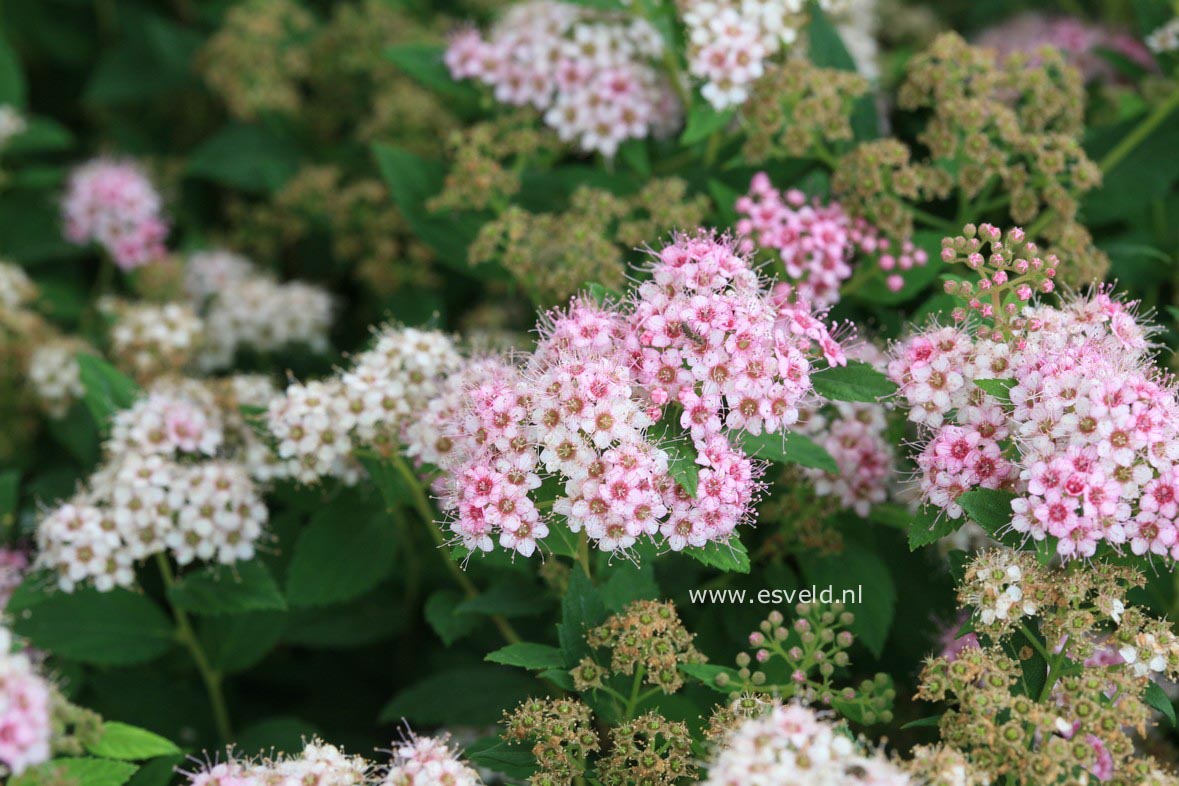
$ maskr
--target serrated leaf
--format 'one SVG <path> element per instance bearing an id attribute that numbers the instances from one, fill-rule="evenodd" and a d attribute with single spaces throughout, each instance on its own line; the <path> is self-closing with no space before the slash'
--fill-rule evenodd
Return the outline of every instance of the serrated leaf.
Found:
<path id="1" fill-rule="evenodd" d="M 55 759 L 30 769 L 9 781 L 9 786 L 43 786 L 50 783 L 75 783 L 81 786 L 123 786 L 135 773 L 138 768 L 134 765 L 123 761 L 85 757 Z"/>
<path id="2" fill-rule="evenodd" d="M 276 582 L 264 563 L 254 560 L 230 565 L 213 565 L 185 575 L 168 590 L 168 596 L 176 606 L 195 613 L 209 615 L 232 614 L 254 611 L 281 611 L 287 608 L 285 600 Z"/>
<path id="3" fill-rule="evenodd" d="M 905 724 L 900 728 L 904 729 L 927 728 L 938 728 L 940 724 L 941 715 L 936 715 L 923 718 Z"/>
<path id="4" fill-rule="evenodd" d="M 562 615 L 558 630 L 559 641 L 567 665 L 575 664 L 590 653 L 590 648 L 585 639 L 588 630 L 602 623 L 607 615 L 607 609 L 598 591 L 580 570 L 575 569 L 571 575 L 567 589 L 562 599 Z"/>
<path id="5" fill-rule="evenodd" d="M 121 588 L 105 592 L 85 588 L 72 593 L 57 592 L 47 596 L 18 616 L 14 623 L 14 631 L 29 640 L 32 645 L 64 658 L 100 665 L 132 665 L 150 661 L 166 652 L 174 642 L 172 623 L 160 608 L 145 596 Z"/>
<path id="6" fill-rule="evenodd" d="M 464 750 L 464 757 L 477 766 L 520 780 L 527 780 L 537 769 L 535 758 L 528 750 L 510 747 L 501 740 L 493 737 L 485 740 L 478 741 Z"/>
<path id="7" fill-rule="evenodd" d="M 861 361 L 849 360 L 846 366 L 834 366 L 812 373 L 811 379 L 816 392 L 828 400 L 873 403 L 896 392 L 896 386 L 881 373 L 868 364 Z"/>
<path id="8" fill-rule="evenodd" d="M 299 164 L 299 151 L 288 139 L 278 136 L 271 129 L 256 125 L 232 124 L 224 127 L 188 154 L 186 174 L 243 191 L 268 192 L 278 189 L 297 171 Z"/>
<path id="9" fill-rule="evenodd" d="M 400 691 L 381 711 L 380 718 L 381 722 L 396 722 L 404 719 L 414 725 L 489 725 L 500 721 L 504 709 L 509 709 L 530 696 L 537 687 L 536 678 L 510 668 L 492 665 L 471 667 L 440 671 Z"/>
<path id="10" fill-rule="evenodd" d="M 515 642 L 492 652 L 485 656 L 484 661 L 523 668 L 530 670 L 540 671 L 559 668 L 566 664 L 561 650 L 553 646 L 530 642 Z"/>
<path id="11" fill-rule="evenodd" d="M 1003 490 L 979 488 L 968 491 L 960 495 L 956 501 L 970 518 L 990 534 L 994 535 L 1009 524 L 1012 517 L 1011 503 L 1017 495 Z"/>
<path id="12" fill-rule="evenodd" d="M 732 668 L 718 665 L 710 664 L 684 663 L 679 666 L 680 671 L 692 677 L 708 688 L 723 694 L 728 694 L 743 683 L 736 670 Z M 722 675 L 726 678 L 718 682 L 718 678 Z"/>
<path id="13" fill-rule="evenodd" d="M 656 579 L 653 560 L 644 560 L 639 564 L 626 562 L 613 566 L 607 580 L 600 588 L 600 595 L 607 608 L 613 612 L 620 612 L 628 605 L 637 600 L 652 600 L 660 598 L 660 590 Z"/>
<path id="14" fill-rule="evenodd" d="M 749 573 L 751 569 L 751 562 L 747 551 L 744 545 L 737 536 L 733 534 L 727 542 L 712 541 L 702 547 L 691 547 L 684 549 L 683 553 L 708 566 L 727 572 Z"/>
<path id="15" fill-rule="evenodd" d="M 944 513 L 940 516 L 932 515 L 927 508 L 922 508 L 911 515 L 908 530 L 908 542 L 911 551 L 930 545 L 958 530 L 965 523 L 960 519 L 953 519 Z"/>
<path id="16" fill-rule="evenodd" d="M 23 70 L 19 59 L 15 51 L 5 37 L 0 34 L 0 104 L 10 104 L 19 107 L 25 107 L 26 91 L 26 84 Z"/>
<path id="17" fill-rule="evenodd" d="M 667 453 L 669 474 L 693 499 L 697 496 L 699 477 L 698 453 L 691 436 L 678 422 L 678 410 L 671 409 L 660 423 L 656 424 L 651 430 L 651 434 L 657 446 Z"/>
<path id="18" fill-rule="evenodd" d="M 100 429 L 105 429 L 116 412 L 130 407 L 142 392 L 137 383 L 104 360 L 88 353 L 79 353 L 77 359 L 81 383 L 84 391 L 83 400 Z"/>
<path id="19" fill-rule="evenodd" d="M 206 617 L 201 619 L 199 627 L 200 636 L 213 667 L 225 673 L 235 673 L 249 669 L 261 662 L 279 642 L 288 619 L 287 614 L 280 612 L 249 612 L 239 614 Z"/>
<path id="20" fill-rule="evenodd" d="M 545 611 L 550 606 L 550 599 L 529 579 L 505 578 L 495 582 L 487 589 L 475 596 L 462 601 L 457 608 L 457 612 L 469 614 L 498 615 L 509 617 L 531 616 Z"/>
<path id="21" fill-rule="evenodd" d="M 792 464 L 824 471 L 833 474 L 839 474 L 839 467 L 829 452 L 823 447 L 804 435 L 796 432 L 787 432 L 783 434 L 764 433 L 757 435 L 746 433 L 740 437 L 740 444 L 747 454 L 777 463 Z"/>
<path id="22" fill-rule="evenodd" d="M 180 749 L 168 739 L 149 731 L 133 726 L 115 721 L 103 722 L 99 737 L 86 745 L 86 750 L 90 753 L 107 759 L 140 760 L 180 753 Z"/>
<path id="23" fill-rule="evenodd" d="M 836 596 L 841 596 L 841 590 L 857 588 L 863 589 L 859 594 L 860 603 L 848 609 L 856 615 L 849 629 L 876 657 L 880 656 L 892 625 L 896 608 L 896 590 L 889 567 L 878 554 L 859 544 L 849 543 L 841 554 L 832 556 L 815 556 L 802 560 L 802 571 L 807 581 L 821 589 L 829 586 L 833 588 Z"/>
<path id="24" fill-rule="evenodd" d="M 1147 687 L 1142 700 L 1149 706 L 1162 713 L 1170 722 L 1173 727 L 1179 726 L 1174 706 L 1171 700 L 1161 686 L 1154 682 L 1150 682 Z"/>
<path id="25" fill-rule="evenodd" d="M 1010 403 L 1010 389 L 1015 386 L 1017 380 L 1006 378 L 1000 379 L 979 379 L 975 380 L 975 385 L 991 396 L 1003 403 Z"/>
<path id="26" fill-rule="evenodd" d="M 405 627 L 407 616 L 404 604 L 392 602 L 384 584 L 360 598 L 344 604 L 293 610 L 287 614 L 282 641 L 310 648 L 333 650 L 365 646 L 394 636 Z"/>
<path id="27" fill-rule="evenodd" d="M 292 606 L 320 606 L 347 601 L 360 596 L 391 575 L 396 565 L 396 534 L 391 521 L 383 514 L 376 514 L 351 500 L 344 499 L 316 512 L 296 542 L 287 572 L 286 583 L 286 598 Z"/>
<path id="28" fill-rule="evenodd" d="M 690 111 L 684 130 L 680 138 L 680 144 L 687 146 L 704 140 L 716 133 L 723 131 L 732 121 L 736 113 L 735 109 L 730 109 L 719 111 L 714 108 L 705 100 L 695 101 Z"/>
<path id="29" fill-rule="evenodd" d="M 459 611 L 458 606 L 465 597 L 456 590 L 439 590 L 431 595 L 425 604 L 424 613 L 426 620 L 448 647 L 475 629 L 481 621 L 481 615 Z"/>

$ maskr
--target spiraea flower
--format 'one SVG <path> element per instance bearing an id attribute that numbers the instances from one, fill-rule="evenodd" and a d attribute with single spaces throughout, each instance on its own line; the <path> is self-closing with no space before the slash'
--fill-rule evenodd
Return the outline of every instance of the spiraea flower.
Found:
<path id="1" fill-rule="evenodd" d="M 804 193 L 796 189 L 781 192 L 773 187 L 767 173 L 758 173 L 752 180 L 749 193 L 736 202 L 736 208 L 741 217 L 736 230 L 748 238 L 744 245 L 752 252 L 754 242 L 763 249 L 776 251 L 788 278 L 800 297 L 819 308 L 831 306 L 840 299 L 840 285 L 853 274 L 852 262 L 859 254 L 872 259 L 884 274 L 889 290 L 898 291 L 904 286 L 904 273 L 916 266 L 924 266 L 928 260 L 925 250 L 915 248 L 910 240 L 904 240 L 894 248 L 890 239 L 863 219 L 850 217 L 838 202 L 823 204 L 816 200 L 808 200 Z"/>
<path id="2" fill-rule="evenodd" d="M 411 736 L 393 749 L 393 761 L 381 781 L 381 786 L 436 786 L 441 783 L 450 786 L 482 786 L 483 782 L 478 773 L 460 758 L 458 751 L 451 745 L 446 737 L 431 737 Z"/>
<path id="3" fill-rule="evenodd" d="M 96 159 L 79 167 L 71 174 L 62 204 L 66 238 L 77 244 L 94 242 L 101 245 L 120 269 L 129 270 L 149 264 L 166 255 L 164 241 L 168 230 L 160 195 L 143 171 L 134 162 L 109 159 Z"/>
<path id="4" fill-rule="evenodd" d="M 230 783 L 239 786 L 266 786 L 278 783 L 301 783 L 307 786 L 354 786 L 370 782 L 370 775 L 373 765 L 362 757 L 348 755 L 335 746 L 314 739 L 306 743 L 302 751 L 294 755 L 283 754 L 271 759 L 241 759 L 230 753 L 226 760 L 207 764 L 195 771 L 182 773 L 190 786 L 225 786 Z"/>
<path id="5" fill-rule="evenodd" d="M 1011 530 L 1037 542 L 1051 536 L 1061 557 L 1090 557 L 1101 542 L 1134 553 L 1176 557 L 1175 461 L 1179 460 L 1179 404 L 1172 384 L 1161 376 L 1149 357 L 1149 329 L 1141 324 L 1132 307 L 1101 291 L 1069 298 L 1059 307 L 1031 304 L 1032 293 L 1051 291 L 1053 261 L 1019 253 L 1020 237 L 1010 238 L 988 257 L 972 251 L 966 263 L 982 273 L 977 286 L 967 283 L 947 285 L 986 321 L 921 331 L 896 347 L 888 369 L 909 409 L 909 419 L 921 425 L 927 439 L 917 459 L 924 498 L 956 519 L 963 514 L 957 498 L 974 487 L 1013 491 Z M 997 237 L 999 231 L 984 227 L 979 232 Z"/>
<path id="6" fill-rule="evenodd" d="M 913 782 L 905 772 L 882 755 L 865 748 L 846 730 L 824 719 L 813 710 L 797 703 L 766 703 L 758 714 L 740 724 L 720 745 L 709 765 L 703 786 L 732 786 L 746 784 L 868 784 L 875 786 L 906 786 Z"/>
<path id="7" fill-rule="evenodd" d="M 115 363 L 141 381 L 150 380 L 170 372 L 179 372 L 194 360 L 204 336 L 205 324 L 190 306 L 180 303 L 166 303 L 160 304 L 135 301 L 105 300 L 99 306 L 114 321 L 109 331 L 110 351 Z"/>
<path id="8" fill-rule="evenodd" d="M 657 66 L 665 45 L 658 31 L 646 20 L 621 12 L 608 12 L 569 3 L 535 0 L 513 6 L 485 37 L 470 29 L 452 38 L 445 60 L 455 79 L 474 79 L 493 88 L 497 101 L 514 106 L 532 106 L 543 113 L 545 121 L 564 141 L 573 142 L 583 150 L 612 157 L 625 140 L 667 135 L 679 125 L 682 110 L 674 88 Z"/>
<path id="9" fill-rule="evenodd" d="M 74 403 L 81 399 L 84 392 L 77 357 L 79 353 L 94 352 L 85 341 L 72 337 L 62 336 L 51 338 L 34 346 L 28 360 L 28 377 L 39 403 L 46 413 L 53 417 L 63 417 Z"/>
<path id="10" fill-rule="evenodd" d="M 10 775 L 19 775 L 31 766 L 47 761 L 50 757 L 53 730 L 52 705 L 53 690 L 50 684 L 36 669 L 27 652 L 14 650 L 13 635 L 5 628 L 0 626 L 0 772 Z"/>
<path id="11" fill-rule="evenodd" d="M 277 451 L 293 477 L 304 482 L 313 482 L 324 476 L 352 477 L 356 471 L 354 451 L 370 448 L 386 454 L 399 449 L 402 431 L 410 422 L 409 415 L 423 412 L 442 389 L 444 379 L 459 366 L 459 355 L 448 337 L 438 332 L 391 326 L 379 330 L 371 348 L 357 355 L 352 365 L 333 378 L 291 384 L 284 395 L 270 401 L 266 423 L 278 444 Z"/>
<path id="12" fill-rule="evenodd" d="M 1157 28 L 1148 35 L 1145 41 L 1148 48 L 1153 52 L 1157 54 L 1171 53 L 1179 50 L 1179 16 L 1176 16 Z"/>
<path id="13" fill-rule="evenodd" d="M 87 582 L 100 591 L 134 584 L 136 561 L 167 552 L 182 566 L 197 559 L 228 564 L 253 558 L 269 515 L 256 481 L 280 476 L 266 450 L 237 409 L 239 396 L 222 396 L 217 389 L 194 380 L 167 380 L 156 383 L 129 407 L 114 414 L 103 462 L 73 499 L 45 512 L 38 524 L 36 565 L 56 571 L 59 587 L 68 592 Z M 217 384 L 233 387 L 233 380 Z"/>

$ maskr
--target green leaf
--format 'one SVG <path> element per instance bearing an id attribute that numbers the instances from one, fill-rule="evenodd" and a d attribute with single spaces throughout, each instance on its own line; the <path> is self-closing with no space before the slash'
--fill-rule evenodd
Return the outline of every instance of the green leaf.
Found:
<path id="1" fill-rule="evenodd" d="M 133 726 L 115 721 L 103 722 L 100 736 L 86 745 L 86 750 L 90 753 L 103 758 L 129 760 L 140 760 L 180 753 L 180 749 L 168 739 L 149 731 Z"/>
<path id="2" fill-rule="evenodd" d="M 712 690 L 728 695 L 743 684 L 736 670 L 732 668 L 712 664 L 684 663 L 679 666 L 680 671 L 690 676 Z M 724 679 L 718 679 L 723 675 Z"/>
<path id="3" fill-rule="evenodd" d="M 384 57 L 423 87 L 448 99 L 448 107 L 469 111 L 478 107 L 481 93 L 472 82 L 454 80 L 443 59 L 445 47 L 439 44 L 419 43 L 405 43 L 387 47 L 384 51 Z"/>
<path id="4" fill-rule="evenodd" d="M 19 58 L 4 36 L 0 35 L 0 104 L 11 104 L 19 108 L 24 108 L 26 101 L 26 82 Z"/>
<path id="5" fill-rule="evenodd" d="M 689 114 L 685 128 L 680 138 L 681 145 L 689 146 L 704 140 L 710 137 L 715 133 L 723 131 L 735 117 L 736 109 L 730 109 L 720 111 L 716 110 L 707 101 L 702 100 L 694 102 Z"/>
<path id="6" fill-rule="evenodd" d="M 496 772 L 521 781 L 526 780 L 537 771 L 537 767 L 534 756 L 527 750 L 511 747 L 497 738 L 492 737 L 485 740 L 477 741 L 464 751 L 464 757 L 476 766 Z"/>
<path id="7" fill-rule="evenodd" d="M 467 614 L 500 615 L 507 617 L 531 616 L 542 612 L 550 606 L 550 599 L 530 580 L 507 577 L 497 581 L 486 590 L 471 598 L 462 601 L 457 607 L 456 612 Z"/>
<path id="8" fill-rule="evenodd" d="M 21 775 L 10 780 L 8 786 L 42 786 L 55 783 L 74 783 L 80 786 L 121 786 L 129 780 L 138 768 L 134 765 L 126 762 L 86 757 L 55 759 L 28 770 Z"/>
<path id="9" fill-rule="evenodd" d="M 131 778 L 127 781 L 126 786 L 168 786 L 172 783 L 176 768 L 184 759 L 184 755 L 174 754 L 167 756 L 157 757 L 143 763 Z"/>
<path id="10" fill-rule="evenodd" d="M 458 606 L 464 599 L 462 594 L 455 590 L 438 590 L 430 596 L 425 605 L 424 612 L 427 621 L 448 647 L 474 630 L 482 620 L 479 614 L 458 611 Z"/>
<path id="11" fill-rule="evenodd" d="M 601 305 L 608 305 L 620 303 L 624 298 L 622 293 L 614 289 L 597 282 L 587 282 L 585 286 L 588 293 L 595 301 Z"/>
<path id="12" fill-rule="evenodd" d="M 623 562 L 612 567 L 608 579 L 600 589 L 600 595 L 607 608 L 613 612 L 620 612 L 628 605 L 637 600 L 652 600 L 660 598 L 660 590 L 656 580 L 653 560 L 644 560 L 639 564 Z"/>
<path id="13" fill-rule="evenodd" d="M 381 710 L 380 718 L 381 722 L 397 722 L 403 718 L 413 725 L 492 725 L 499 721 L 505 708 L 510 708 L 529 697 L 537 685 L 534 677 L 506 667 L 483 665 L 479 666 L 439 671 L 401 691 Z"/>
<path id="14" fill-rule="evenodd" d="M 905 724 L 901 727 L 903 730 L 919 728 L 938 728 L 942 717 L 940 714 L 919 719 Z"/>
<path id="15" fill-rule="evenodd" d="M 322 735 L 321 731 L 316 725 L 297 716 L 279 715 L 252 724 L 235 735 L 235 751 L 248 757 L 272 755 L 274 751 L 290 753 L 297 753 L 303 749 L 304 741 Z"/>
<path id="16" fill-rule="evenodd" d="M 663 419 L 651 429 L 651 435 L 658 447 L 667 453 L 669 474 L 693 498 L 697 495 L 699 476 L 698 454 L 690 433 L 679 424 L 679 408 L 669 408 Z"/>
<path id="17" fill-rule="evenodd" d="M 29 640 L 32 645 L 68 659 L 99 665 L 131 665 L 147 662 L 160 656 L 172 646 L 174 639 L 172 623 L 159 607 L 144 596 L 121 588 L 102 593 L 88 588 L 69 593 L 59 592 L 49 595 L 16 618 L 14 631 Z"/>
<path id="18" fill-rule="evenodd" d="M 288 618 L 287 614 L 279 612 L 246 612 L 232 615 L 203 617 L 200 622 L 200 636 L 213 667 L 225 673 L 235 673 L 247 670 L 262 661 L 280 641 Z"/>
<path id="19" fill-rule="evenodd" d="M 868 364 L 861 361 L 849 360 L 846 366 L 833 366 L 811 374 L 811 380 L 817 393 L 830 400 L 875 403 L 880 399 L 896 392 L 896 386 L 881 373 Z"/>
<path id="20" fill-rule="evenodd" d="M 1154 682 L 1149 682 L 1142 700 L 1149 706 L 1163 714 L 1170 722 L 1173 727 L 1179 726 L 1179 722 L 1177 722 L 1176 713 L 1173 703 L 1161 686 Z"/>
<path id="21" fill-rule="evenodd" d="M 287 606 L 277 584 L 264 563 L 254 560 L 230 565 L 212 565 L 187 574 L 168 590 L 169 599 L 178 607 L 198 614 L 215 615 L 259 611 L 285 610 Z"/>
<path id="22" fill-rule="evenodd" d="M 130 407 L 141 393 L 139 386 L 131 379 L 103 359 L 87 353 L 79 353 L 77 357 L 82 385 L 84 390 L 83 399 L 95 422 L 102 430 L 107 427 L 115 412 Z"/>
<path id="23" fill-rule="evenodd" d="M 470 215 L 433 215 L 426 207 L 427 201 L 441 190 L 444 182 L 445 168 L 440 162 L 428 159 L 394 146 L 377 144 L 372 147 L 378 167 L 394 201 L 417 237 L 438 252 L 440 262 L 467 275 L 491 275 L 487 265 L 473 267 L 468 264 L 467 250 L 478 231 L 479 221 Z M 497 277 L 503 277 L 502 270 Z"/>
<path id="24" fill-rule="evenodd" d="M 391 521 L 383 514 L 374 514 L 347 498 L 316 512 L 296 542 L 287 572 L 286 588 L 287 600 L 293 606 L 320 606 L 346 601 L 360 596 L 391 575 L 396 565 L 396 535 Z"/>
<path id="25" fill-rule="evenodd" d="M 25 131 L 10 139 L 2 151 L 5 156 L 26 155 L 61 151 L 70 149 L 75 143 L 73 135 L 67 128 L 51 118 L 41 117 L 28 117 Z M 58 173 L 54 171 L 55 179 Z"/>
<path id="26" fill-rule="evenodd" d="M 409 499 L 409 492 L 400 473 L 390 460 L 371 452 L 361 451 L 356 454 L 358 459 L 380 492 L 387 510 L 394 510 L 403 506 Z"/>
<path id="27" fill-rule="evenodd" d="M 383 584 L 361 598 L 346 604 L 295 610 L 288 614 L 282 641 L 310 648 L 333 650 L 363 646 L 391 638 L 405 628 L 407 616 L 404 605 L 392 601 L 388 584 Z"/>
<path id="28" fill-rule="evenodd" d="M 833 474 L 839 474 L 839 468 L 834 459 L 828 451 L 805 435 L 795 432 L 772 434 L 763 432 L 759 435 L 745 434 L 740 437 L 741 446 L 748 455 L 783 464 L 795 464 L 824 471 Z"/>
<path id="29" fill-rule="evenodd" d="M 994 535 L 1009 524 L 1012 516 L 1011 502 L 1018 496 L 1008 491 L 980 488 L 968 491 L 960 495 L 956 500 L 968 516 L 990 534 Z"/>
<path id="30" fill-rule="evenodd" d="M 1010 403 L 1010 389 L 1016 385 L 1016 380 L 1008 378 L 1002 379 L 979 379 L 975 380 L 975 385 L 991 396 L 995 398 L 1002 403 Z"/>
<path id="31" fill-rule="evenodd" d="M 562 599 L 562 617 L 558 627 L 558 638 L 567 665 L 575 664 L 591 652 L 585 640 L 588 630 L 602 623 L 607 618 L 607 609 L 599 593 L 586 576 L 578 569 L 573 569 L 567 589 Z"/>
<path id="32" fill-rule="evenodd" d="M 908 526 L 908 542 L 911 551 L 930 545 L 958 530 L 965 523 L 960 519 L 954 519 L 943 513 L 939 516 L 935 514 L 931 514 L 928 507 L 922 507 L 910 516 L 910 522 Z"/>
<path id="33" fill-rule="evenodd" d="M 485 656 L 484 660 L 509 666 L 514 666 L 537 671 L 560 668 L 566 664 L 561 649 L 547 645 L 529 642 L 517 642 L 508 645 Z"/>
<path id="34" fill-rule="evenodd" d="M 702 547 L 691 547 L 684 549 L 684 553 L 706 565 L 727 572 L 749 573 L 751 569 L 751 562 L 745 546 L 736 535 L 732 535 L 727 542 L 712 541 Z"/>
<path id="35" fill-rule="evenodd" d="M 860 544 L 848 543 L 841 554 L 832 556 L 815 556 L 802 560 L 802 571 L 807 581 L 822 590 L 826 587 L 832 587 L 837 598 L 846 590 L 860 590 L 858 603 L 847 608 L 855 615 L 849 629 L 876 657 L 880 657 L 892 625 L 896 607 L 896 591 L 889 567 L 879 555 Z"/>
<path id="36" fill-rule="evenodd" d="M 849 71 L 856 71 L 856 64 L 850 53 L 844 44 L 837 30 L 817 2 L 811 2 L 808 9 L 809 19 L 807 30 L 809 47 L 808 52 L 809 58 L 813 64 L 820 67 Z"/>
<path id="37" fill-rule="evenodd" d="M 186 172 L 189 176 L 232 188 L 254 192 L 270 192 L 280 188 L 299 168 L 299 151 L 291 142 L 260 126 L 240 124 L 227 125 L 202 143 L 189 154 Z"/>

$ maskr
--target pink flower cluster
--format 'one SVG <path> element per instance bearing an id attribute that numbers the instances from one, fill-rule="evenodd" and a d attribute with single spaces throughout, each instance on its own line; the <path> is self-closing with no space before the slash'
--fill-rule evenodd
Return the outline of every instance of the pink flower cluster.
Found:
<path id="1" fill-rule="evenodd" d="M 1145 44 L 1127 33 L 1090 23 L 1082 19 L 1065 16 L 1052 16 L 1031 12 L 1017 15 L 985 30 L 977 39 L 978 44 L 995 50 L 1001 58 L 1018 53 L 1025 53 L 1034 56 L 1041 47 L 1049 46 L 1061 51 L 1071 65 L 1078 69 L 1087 81 L 1115 81 L 1119 75 L 1113 64 L 1102 55 L 1102 50 L 1110 50 L 1147 69 L 1155 69 L 1154 60 Z"/>
<path id="2" fill-rule="evenodd" d="M 808 200 L 802 191 L 791 189 L 783 192 L 774 188 L 765 172 L 754 175 L 749 193 L 737 200 L 736 209 L 742 216 L 737 225 L 737 231 L 746 238 L 742 248 L 752 252 L 754 244 L 777 251 L 789 277 L 799 294 L 817 307 L 833 306 L 840 298 L 839 286 L 853 274 L 852 262 L 857 254 L 873 257 L 886 276 L 886 284 L 892 292 L 900 291 L 904 284 L 903 272 L 927 264 L 927 254 L 906 238 L 897 249 L 879 230 L 862 219 L 849 216 L 838 202 L 822 203 L 817 199 Z"/>
<path id="3" fill-rule="evenodd" d="M 759 489 L 760 467 L 729 438 L 737 431 L 781 433 L 798 420 L 798 405 L 812 390 L 809 374 L 820 355 L 829 363 L 846 363 L 838 342 L 805 303 L 773 295 L 730 241 L 702 234 L 682 237 L 657 254 L 647 280 L 629 302 L 607 306 L 576 298 L 566 311 L 547 314 L 536 350 L 522 365 L 487 359 L 473 361 L 404 433 L 409 456 L 444 470 L 440 489 L 443 507 L 455 516 L 450 527 L 468 548 L 490 551 L 497 536 L 501 545 L 529 556 L 553 526 L 552 513 L 563 517 L 572 533 L 584 532 L 603 551 L 625 550 L 648 538 L 675 550 L 727 541 L 737 526 L 750 518 Z"/>
<path id="4" fill-rule="evenodd" d="M 132 162 L 100 158 L 81 165 L 71 174 L 62 206 L 66 237 L 75 244 L 95 242 L 102 246 L 121 270 L 129 270 L 144 266 L 166 255 L 164 240 L 168 231 L 167 223 L 162 215 L 161 197 L 142 170 Z"/>
<path id="5" fill-rule="evenodd" d="M 474 79 L 493 88 L 496 100 L 513 106 L 531 106 L 544 113 L 545 122 L 564 140 L 576 142 L 582 150 L 613 156 L 623 141 L 670 134 L 681 122 L 682 108 L 670 81 L 656 68 L 664 47 L 661 35 L 644 19 L 548 0 L 534 0 L 513 6 L 486 37 L 471 29 L 454 36 L 444 59 L 454 79 Z"/>
<path id="6" fill-rule="evenodd" d="M 14 652 L 12 637 L 7 629 L 0 627 L 0 766 L 0 774 L 20 774 L 29 767 L 47 761 L 50 756 L 50 744 L 52 732 L 51 713 L 51 689 L 49 683 L 38 673 L 26 652 Z"/>
<path id="7" fill-rule="evenodd" d="M 799 431 L 809 436 L 832 456 L 838 468 L 838 473 L 829 473 L 819 469 L 807 468 L 802 471 L 813 482 L 815 492 L 821 497 L 833 497 L 842 509 L 852 510 L 862 517 L 868 516 L 873 506 L 886 501 L 894 479 L 896 462 L 893 448 L 887 433 L 887 415 L 884 405 L 877 403 L 836 402 L 826 405 L 809 414 L 799 426 Z M 856 345 L 848 354 L 883 371 L 887 359 L 873 344 Z"/>
<path id="8" fill-rule="evenodd" d="M 927 438 L 918 460 L 924 498 L 956 519 L 963 514 L 956 498 L 972 488 L 1003 488 L 1016 492 L 1010 529 L 1038 541 L 1050 536 L 1057 539 L 1057 552 L 1064 558 L 1093 556 L 1099 543 L 1179 559 L 1179 403 L 1171 381 L 1163 377 L 1148 357 L 1149 343 L 1131 308 L 1101 291 L 1087 297 L 1073 296 L 1059 307 L 1024 305 L 1020 331 L 1006 341 L 985 329 L 933 328 L 918 333 L 895 348 L 888 370 L 909 408 L 909 418 L 922 426 Z M 976 383 L 981 380 L 998 380 L 1009 389 L 1005 398 L 989 383 L 986 391 Z"/>

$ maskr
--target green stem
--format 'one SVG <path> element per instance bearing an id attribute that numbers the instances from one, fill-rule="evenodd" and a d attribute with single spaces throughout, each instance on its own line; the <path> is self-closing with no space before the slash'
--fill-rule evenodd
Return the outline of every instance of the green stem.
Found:
<path id="1" fill-rule="evenodd" d="M 222 681 L 223 675 L 217 670 L 213 668 L 191 624 L 185 611 L 173 604 L 168 590 L 175 585 L 175 578 L 167 557 L 162 553 L 157 553 L 156 559 L 165 587 L 165 596 L 176 623 L 176 637 L 188 650 L 206 688 L 219 739 L 228 745 L 233 739 L 232 728 L 223 690 Z"/>
<path id="2" fill-rule="evenodd" d="M 456 582 L 468 598 L 473 598 L 479 595 L 478 589 L 462 569 L 446 552 L 446 538 L 438 526 L 431 506 L 419 481 L 401 454 L 394 453 L 390 459 L 409 487 L 414 508 L 426 524 L 442 559 Z M 492 621 L 508 643 L 517 643 L 523 640 L 504 616 L 496 614 L 491 616 Z"/>
<path id="3" fill-rule="evenodd" d="M 589 555 L 588 536 L 583 528 L 579 536 L 577 558 L 577 562 L 582 568 L 587 578 L 592 579 L 592 573 Z"/>
<path id="4" fill-rule="evenodd" d="M 1099 167 L 1103 173 L 1107 173 L 1115 167 L 1164 121 L 1179 105 L 1179 88 L 1163 102 L 1155 107 L 1153 111 L 1100 160 Z"/>
<path id="5" fill-rule="evenodd" d="M 641 664 L 637 666 L 632 684 L 632 688 L 630 696 L 627 701 L 624 713 L 625 720 L 629 720 L 633 718 L 636 709 L 640 700 L 640 691 L 642 683 L 642 678 L 645 676 L 646 666 Z"/>

